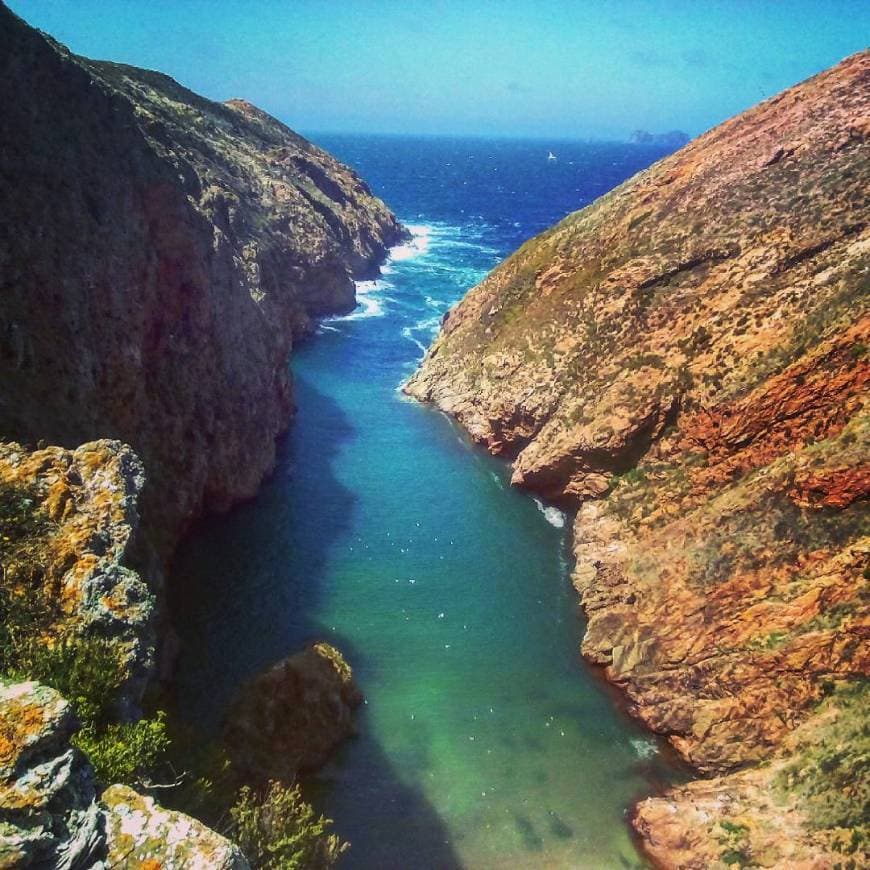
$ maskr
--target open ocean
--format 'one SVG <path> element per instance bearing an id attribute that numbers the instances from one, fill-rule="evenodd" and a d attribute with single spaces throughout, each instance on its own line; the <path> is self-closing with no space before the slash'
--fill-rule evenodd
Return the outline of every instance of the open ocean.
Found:
<path id="1" fill-rule="evenodd" d="M 476 447 L 444 415 L 405 399 L 398 391 L 436 333 L 443 312 L 524 241 L 609 190 L 666 153 L 661 148 L 616 144 L 314 134 L 313 140 L 355 168 L 413 232 L 413 240 L 393 250 L 379 280 L 360 284 L 358 310 L 323 322 L 316 337 L 295 348 L 293 359 L 298 414 L 281 449 L 278 469 L 255 500 L 201 524 L 181 548 L 173 572 L 174 612 L 182 643 L 177 692 L 186 719 L 213 730 L 240 681 L 312 640 L 326 639 L 342 648 L 368 701 L 358 716 L 359 732 L 306 787 L 307 795 L 353 845 L 343 868 L 615 868 L 644 866 L 629 836 L 625 813 L 633 800 L 676 776 L 654 740 L 617 709 L 613 694 L 579 658 L 583 625 L 570 581 L 567 545 L 569 517 L 508 486 L 508 468 Z"/>

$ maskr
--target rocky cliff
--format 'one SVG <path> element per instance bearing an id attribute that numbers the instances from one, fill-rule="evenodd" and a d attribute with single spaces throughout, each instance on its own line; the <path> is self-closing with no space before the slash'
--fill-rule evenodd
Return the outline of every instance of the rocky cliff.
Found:
<path id="1" fill-rule="evenodd" d="M 453 309 L 407 391 L 455 416 L 477 440 L 513 461 L 513 482 L 578 508 L 574 530 L 575 582 L 589 621 L 582 651 L 627 692 L 632 712 L 669 740 L 691 765 L 718 778 L 641 805 L 636 823 L 653 855 L 666 866 L 704 867 L 735 863 L 819 867 L 867 856 L 859 814 L 825 812 L 801 790 L 811 770 L 817 795 L 840 795 L 858 807 L 867 794 L 866 746 L 854 758 L 856 705 L 844 702 L 868 672 L 868 517 L 870 422 L 867 411 L 870 275 L 870 53 L 864 52 L 726 122 L 523 246 Z M 801 758 L 796 733 L 852 735 L 825 761 L 781 772 Z M 788 801 L 795 811 L 779 831 L 771 819 Z"/>
<path id="2" fill-rule="evenodd" d="M 352 713 L 364 700 L 353 679 L 351 668 L 336 648 L 324 642 L 318 642 L 276 663 L 244 686 L 227 713 L 224 731 L 224 742 L 235 769 L 246 782 L 261 783 L 276 780 L 292 784 L 300 773 L 322 767 L 339 744 L 356 733 Z"/>
<path id="3" fill-rule="evenodd" d="M 354 278 L 373 276 L 389 246 L 405 235 L 394 216 L 351 170 L 246 101 L 207 101 L 160 73 L 78 57 L 16 17 L 0 2 L 0 225 L 0 674 L 0 761 L 0 866 L 248 867 L 238 848 L 188 816 L 163 809 L 126 786 L 116 785 L 99 796 L 91 764 L 69 741 L 80 719 L 79 741 L 101 772 L 123 758 L 144 769 L 149 751 L 134 723 L 154 661 L 154 622 L 163 564 L 186 525 L 199 514 L 252 495 L 274 462 L 275 440 L 289 421 L 293 403 L 288 358 L 293 340 L 309 332 L 316 317 L 354 308 Z M 161 745 L 167 740 L 161 715 L 141 722 Z M 70 704 L 52 689 L 29 681 L 36 676 L 67 694 Z"/>
<path id="4" fill-rule="evenodd" d="M 0 437 L 72 447 L 95 438 L 116 438 L 132 446 L 147 470 L 142 513 L 162 552 L 168 552 L 186 522 L 204 509 L 221 508 L 252 493 L 273 462 L 275 438 L 287 424 L 293 402 L 287 361 L 293 337 L 308 331 L 312 317 L 354 307 L 353 277 L 369 274 L 401 231 L 393 215 L 350 170 L 254 106 L 236 99 L 222 104 L 203 99 L 162 74 L 78 57 L 19 20 L 0 2 L 0 142 Z"/>

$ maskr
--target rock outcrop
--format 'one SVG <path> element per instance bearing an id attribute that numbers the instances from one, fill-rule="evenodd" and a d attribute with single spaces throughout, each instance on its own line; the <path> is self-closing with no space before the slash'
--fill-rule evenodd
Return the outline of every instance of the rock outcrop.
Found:
<path id="1" fill-rule="evenodd" d="M 327 643 L 317 643 L 273 665 L 243 688 L 228 714 L 224 737 L 235 769 L 244 780 L 260 784 L 274 778 L 292 784 L 300 771 L 312 770 L 324 764 L 331 752 L 344 740 L 355 733 L 352 713 L 364 700 L 353 680 L 351 669 L 338 650 Z"/>
<path id="2" fill-rule="evenodd" d="M 864 52 L 725 123 L 523 246 L 447 315 L 440 335 L 405 389 L 456 417 L 480 443 L 513 461 L 513 482 L 579 509 L 574 527 L 575 582 L 589 621 L 582 651 L 628 693 L 632 711 L 699 769 L 725 778 L 690 787 L 642 808 L 636 824 L 649 844 L 661 840 L 665 817 L 691 827 L 693 815 L 682 810 L 696 796 L 708 823 L 667 850 L 666 866 L 718 866 L 692 862 L 703 840 L 719 861 L 732 847 L 711 833 L 726 804 L 700 797 L 735 789 L 754 810 L 753 826 L 769 823 L 773 803 L 754 802 L 748 783 L 771 772 L 730 773 L 774 758 L 786 766 L 796 727 L 813 727 L 829 697 L 868 675 L 870 611 L 867 600 L 870 418 L 867 413 L 870 277 L 870 53 Z M 767 866 L 793 866 L 785 840 L 842 845 L 836 825 L 812 813 L 772 844 L 750 835 L 740 849 Z"/>
<path id="3" fill-rule="evenodd" d="M 36 683 L 10 684 L 0 683 L 0 868 L 35 866 L 74 868 L 91 867 L 104 856 L 102 818 L 97 804 L 93 773 L 82 755 L 70 746 L 69 739 L 75 730 L 76 723 L 72 708 L 56 691 Z"/>
<path id="4" fill-rule="evenodd" d="M 105 436 L 130 443 L 147 470 L 142 519 L 162 555 L 168 553 L 186 523 L 204 509 L 219 509 L 253 493 L 274 462 L 274 440 L 287 424 L 293 403 L 287 362 L 293 336 L 307 332 L 313 317 L 354 307 L 354 276 L 368 275 L 402 231 L 392 214 L 355 173 L 260 110 L 238 99 L 222 104 L 203 99 L 162 74 L 78 57 L 21 21 L 0 2 L 0 142 L 0 437 L 31 443 L 41 440 L 68 447 Z"/>
<path id="5" fill-rule="evenodd" d="M 49 867 L 61 870 L 106 870 L 113 868 L 218 868 L 222 870 L 248 870 L 249 865 L 237 846 L 190 817 L 160 808 L 154 801 L 125 786 L 113 785 L 98 798 L 93 771 L 84 755 L 69 744 L 77 725 L 71 706 L 55 690 L 33 682 L 16 684 L 0 683 L 0 868 Z"/>
<path id="6" fill-rule="evenodd" d="M 143 796 L 127 786 L 114 785 L 103 792 L 100 803 L 105 815 L 106 844 L 107 856 L 106 867 L 115 870 L 138 870 L 144 868 L 167 870 L 184 870 L 188 868 L 208 868 L 212 870 L 249 870 L 249 863 L 236 845 L 190 816 L 161 807 L 153 798 Z"/>
<path id="7" fill-rule="evenodd" d="M 821 870 L 862 867 L 868 865 L 866 808 L 870 799 L 870 783 L 867 776 L 867 684 L 833 694 L 816 713 L 785 738 L 781 752 L 770 763 L 712 779 L 696 781 L 669 791 L 665 796 L 644 799 L 635 810 L 634 823 L 656 865 L 683 870 L 704 870 L 734 866 L 782 867 L 791 870 Z"/>
<path id="8" fill-rule="evenodd" d="M 89 442 L 72 451 L 57 447 L 31 451 L 16 443 L 0 443 L 0 614 L 4 623 L 0 657 L 4 669 L 15 662 L 16 646 L 24 642 L 52 646 L 65 636 L 102 638 L 110 643 L 123 663 L 124 685 L 119 687 L 117 715 L 124 719 L 134 714 L 154 665 L 154 593 L 140 576 L 127 566 L 139 524 L 137 504 L 144 479 L 142 465 L 130 449 L 117 441 Z M 22 620 L 20 613 L 25 605 L 33 616 Z M 28 635 L 38 631 L 39 637 L 15 637 L 14 632 Z"/>
<path id="9" fill-rule="evenodd" d="M 682 147 L 690 141 L 691 137 L 683 131 L 679 130 L 673 130 L 661 133 L 652 133 L 646 130 L 641 129 L 637 129 L 630 134 L 629 141 L 632 144 L 653 145 L 676 149 Z"/>

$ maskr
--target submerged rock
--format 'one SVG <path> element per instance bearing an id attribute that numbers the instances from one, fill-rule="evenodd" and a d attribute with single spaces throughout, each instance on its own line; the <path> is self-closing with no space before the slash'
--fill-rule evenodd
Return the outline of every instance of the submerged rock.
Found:
<path id="1" fill-rule="evenodd" d="M 242 691 L 228 714 L 225 730 L 225 739 L 235 768 L 244 778 L 255 781 L 275 779 L 293 783 L 298 772 L 320 767 L 342 741 L 354 734 L 353 710 L 362 703 L 363 697 L 353 680 L 351 669 L 338 650 L 327 643 L 318 643 L 279 662 L 252 680 Z"/>
<path id="2" fill-rule="evenodd" d="M 531 241 L 500 265 L 452 311 L 406 391 L 454 415 L 474 438 L 513 461 L 513 482 L 579 509 L 574 527 L 575 583 L 589 620 L 582 652 L 628 693 L 631 710 L 701 771 L 718 774 L 788 756 L 792 731 L 817 719 L 828 685 L 865 679 L 870 672 L 868 565 L 870 417 L 866 407 L 870 368 L 870 214 L 866 192 L 870 186 L 870 53 L 864 52 L 722 124 Z M 745 853 L 765 866 L 787 866 L 797 836 L 810 855 L 813 843 L 839 843 L 838 827 L 824 817 L 796 823 L 794 829 Z M 721 853 L 713 823 L 695 830 L 682 867 L 709 866 L 704 856 Z M 638 826 L 654 854 L 671 809 L 652 802 L 638 815 Z M 725 804 L 711 799 L 700 814 L 674 818 L 676 830 L 705 814 L 725 819 Z M 775 801 L 763 800 L 753 810 L 774 829 Z M 733 780 L 751 814 L 754 793 Z M 680 813 L 685 803 L 676 793 L 664 798 Z M 699 795 L 705 785 L 678 794 Z"/>

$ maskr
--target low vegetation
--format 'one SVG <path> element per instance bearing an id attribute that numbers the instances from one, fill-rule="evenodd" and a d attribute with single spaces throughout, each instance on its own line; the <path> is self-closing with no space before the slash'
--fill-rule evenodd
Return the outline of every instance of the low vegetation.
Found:
<path id="1" fill-rule="evenodd" d="M 870 832 L 870 722 L 867 717 L 870 693 L 867 681 L 861 680 L 847 683 L 838 687 L 819 709 L 819 726 L 807 740 L 798 743 L 793 758 L 778 774 L 774 784 L 785 798 L 797 801 L 806 817 L 808 827 L 825 835 L 835 851 L 848 855 L 857 852 L 866 846 Z"/>
<path id="2" fill-rule="evenodd" d="M 65 623 L 59 604 L 58 585 L 63 566 L 56 563 L 53 541 L 57 528 L 45 512 L 37 492 L 20 485 L 1 484 L 0 493 L 0 678 L 12 681 L 36 680 L 57 690 L 73 704 L 81 726 L 73 741 L 90 756 L 99 780 L 106 784 L 118 782 L 138 786 L 148 779 L 161 762 L 168 743 L 164 714 L 132 723 L 115 723 L 115 701 L 127 676 L 117 648 L 107 639 L 83 635 Z"/>
<path id="3" fill-rule="evenodd" d="M 288 787 L 276 782 L 272 782 L 259 793 L 246 786 L 241 789 L 238 799 L 230 811 L 233 822 L 231 833 L 253 865 L 264 870 L 320 870 L 331 867 L 350 846 L 329 830 L 333 822 L 322 816 L 318 817 L 312 807 L 304 801 L 298 785 Z"/>

